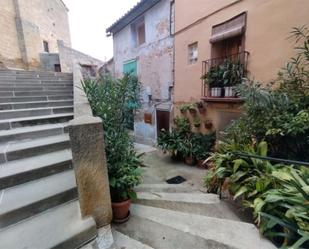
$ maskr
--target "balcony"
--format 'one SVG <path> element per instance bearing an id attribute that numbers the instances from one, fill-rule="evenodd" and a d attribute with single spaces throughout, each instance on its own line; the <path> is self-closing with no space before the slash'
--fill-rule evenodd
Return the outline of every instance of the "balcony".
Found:
<path id="1" fill-rule="evenodd" d="M 202 65 L 202 99 L 208 102 L 242 102 L 243 100 L 237 97 L 234 92 L 233 87 L 234 86 L 241 83 L 243 78 L 245 78 L 247 74 L 247 67 L 249 52 L 244 51 L 239 53 L 224 57 L 214 58 L 204 61 Z"/>

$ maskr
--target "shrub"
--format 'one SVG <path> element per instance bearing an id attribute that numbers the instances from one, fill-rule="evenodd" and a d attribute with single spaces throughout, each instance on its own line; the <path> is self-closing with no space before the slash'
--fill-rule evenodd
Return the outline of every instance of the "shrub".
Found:
<path id="1" fill-rule="evenodd" d="M 132 188 L 141 182 L 141 174 L 140 167 L 142 163 L 139 156 L 135 152 L 127 128 L 131 121 L 132 116 L 127 114 L 135 111 L 139 106 L 139 94 L 140 84 L 135 77 L 126 74 L 122 79 L 114 80 L 110 77 L 103 77 L 98 80 L 84 80 L 83 87 L 87 96 L 94 115 L 100 117 L 103 122 L 104 138 L 110 184 L 112 196 L 113 200 L 125 199 L 129 197 L 134 197 L 134 192 Z"/>

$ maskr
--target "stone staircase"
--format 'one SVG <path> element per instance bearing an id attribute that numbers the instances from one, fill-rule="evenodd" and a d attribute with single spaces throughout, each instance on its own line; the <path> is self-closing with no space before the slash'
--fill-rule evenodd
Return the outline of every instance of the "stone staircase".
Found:
<path id="1" fill-rule="evenodd" d="M 68 129 L 68 121 L 73 119 L 73 83 L 72 74 L 26 71 L 0 70 L 0 249 L 27 249 L 61 248 L 69 249 L 78 248 L 96 237 L 97 233 L 95 223 L 92 218 L 81 219 L 75 177 L 72 167 L 72 159 Z"/>
<path id="2" fill-rule="evenodd" d="M 112 231 L 114 239 L 114 245 L 110 248 L 115 249 L 187 249 L 191 248 L 198 249 L 272 249 L 276 248 L 272 243 L 261 237 L 256 227 L 242 218 L 234 212 L 232 207 L 226 202 L 219 200 L 218 196 L 213 194 L 206 194 L 187 184 L 175 185 L 161 184 L 145 184 L 140 186 L 136 189 L 138 194 L 138 200 L 131 206 L 131 218 L 127 223 L 119 225 L 113 225 Z"/>

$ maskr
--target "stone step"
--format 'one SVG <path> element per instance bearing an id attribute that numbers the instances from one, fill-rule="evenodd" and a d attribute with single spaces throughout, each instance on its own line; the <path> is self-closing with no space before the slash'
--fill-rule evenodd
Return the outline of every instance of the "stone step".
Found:
<path id="1" fill-rule="evenodd" d="M 71 86 L 43 86 L 39 85 L 41 86 L 32 87 L 8 86 L 6 87 L 0 86 L 0 91 L 11 92 L 11 91 L 15 92 L 26 91 L 62 91 L 60 90 L 67 91 L 72 91 L 73 87 Z"/>
<path id="2" fill-rule="evenodd" d="M 0 91 L 0 96 L 5 97 L 14 97 L 33 96 L 53 96 L 72 95 L 73 93 L 72 89 L 68 91 L 68 90 L 59 91 L 55 90 L 51 90 L 33 91 Z"/>
<path id="3" fill-rule="evenodd" d="M 114 248 L 121 249 L 121 248 L 130 249 L 155 249 L 137 240 L 133 239 L 126 235 L 115 230 L 112 231 L 112 232 L 114 240 Z"/>
<path id="4" fill-rule="evenodd" d="M 57 83 L 51 82 L 52 83 L 46 82 L 28 83 L 22 82 L 24 83 L 0 83 L 0 87 L 3 88 L 13 88 L 11 87 L 18 88 L 28 88 L 47 87 L 72 87 L 73 89 L 73 83 L 71 82 L 55 82 Z"/>
<path id="5" fill-rule="evenodd" d="M 201 189 L 200 191 L 196 186 L 192 186 L 191 184 L 185 182 L 181 184 L 169 184 L 165 183 L 151 184 L 141 184 L 133 189 L 136 191 L 139 192 L 156 192 L 175 193 L 201 193 Z M 1 104 L 0 107 L 1 109 Z"/>
<path id="6" fill-rule="evenodd" d="M 47 107 L 35 108 L 31 108 L 15 110 L 0 110 L 0 120 L 14 119 L 16 118 L 31 117 L 40 116 L 57 114 L 66 113 L 70 113 L 74 111 L 72 106 L 60 106 L 56 107 Z"/>
<path id="7" fill-rule="evenodd" d="M 0 97 L 0 103 L 4 103 L 21 102 L 32 102 L 39 101 L 58 100 L 72 100 L 73 98 L 73 94 L 62 94 L 64 95 L 54 96 L 36 96 L 18 97 Z"/>
<path id="8" fill-rule="evenodd" d="M 0 121 L 0 130 L 7 130 L 24 127 L 27 126 L 31 126 L 47 124 L 64 123 L 69 121 L 73 119 L 73 113 L 64 113 L 62 114 L 58 114 L 42 116 L 32 117 L 21 118 L 5 120 Z"/>
<path id="9" fill-rule="evenodd" d="M 151 207 L 140 205 L 131 205 L 131 217 L 129 221 L 122 225 L 115 225 L 115 229 L 125 234 L 130 237 L 150 246 L 154 248 L 175 249 L 186 249 L 190 248 L 199 249 L 209 248 L 224 249 L 275 249 L 276 247 L 266 239 L 261 237 L 258 230 L 253 224 L 210 217 Z"/>
<path id="10" fill-rule="evenodd" d="M 96 226 L 94 220 L 90 217 L 82 219 L 80 213 L 78 201 L 74 201 L 67 204 L 56 207 L 30 219 L 23 221 L 0 232 L 0 248 L 11 249 L 23 248 L 36 249 L 45 249 L 56 248 L 75 249 L 80 247 L 85 243 L 94 239 L 97 235 Z"/>
<path id="11" fill-rule="evenodd" d="M 0 131 L 0 144 L 1 144 L 12 141 L 19 141 L 27 139 L 32 139 L 57 135 L 61 135 L 62 134 L 67 133 L 68 123 L 60 123 L 58 124 L 51 124 L 41 125 L 19 128 L 8 130 Z"/>
<path id="12" fill-rule="evenodd" d="M 1 229 L 21 221 L 49 209 L 75 199 L 77 198 L 77 193 L 75 177 L 73 169 L 64 172 L 26 183 L 18 186 L 2 190 L 2 199 L 0 213 L 0 229 Z"/>
<path id="13" fill-rule="evenodd" d="M 138 199 L 133 202 L 139 204 L 171 210 L 184 212 L 185 213 L 189 213 L 224 219 L 239 221 L 243 221 L 250 222 L 249 218 L 244 216 L 240 216 L 235 208 L 230 205 L 226 202 L 219 199 L 217 195 L 193 192 L 191 193 L 175 193 L 157 192 L 154 191 L 150 192 L 137 192 Z"/>
<path id="14" fill-rule="evenodd" d="M 4 189 L 38 179 L 44 177 L 68 170 L 72 168 L 72 157 L 71 150 L 67 149 L 65 150 L 61 150 L 41 155 L 31 157 L 19 160 L 12 161 L 1 165 L 0 170 L 0 189 Z"/>
<path id="15" fill-rule="evenodd" d="M 55 136 L 37 139 L 31 140 L 27 140 L 13 143 L 9 143 L 6 145 L 0 145 L 0 163 L 4 163 L 25 158 L 36 156 L 41 154 L 48 153 L 65 149 L 68 149 L 70 146 L 70 140 L 68 134 L 64 134 Z"/>
<path id="16" fill-rule="evenodd" d="M 12 79 L 6 78 L 8 79 L 3 78 L 1 79 L 0 77 L 0 84 L 11 85 L 22 85 L 27 84 L 27 85 L 31 84 L 35 85 L 48 84 L 54 84 L 58 85 L 65 84 L 72 84 L 73 82 L 72 80 L 60 79 L 39 79 Z"/>
<path id="17" fill-rule="evenodd" d="M 32 76 L 41 75 L 58 76 L 72 76 L 72 73 L 57 72 L 49 71 L 42 71 L 24 70 L 4 69 L 0 69 L 0 75 L 34 75 Z"/>
<path id="18" fill-rule="evenodd" d="M 24 102 L 8 103 L 4 103 L 0 104 L 0 110 L 16 110 L 28 108 L 32 108 L 49 107 L 69 106 L 73 106 L 73 100 L 60 100 L 58 101 L 46 101 L 28 102 Z"/>

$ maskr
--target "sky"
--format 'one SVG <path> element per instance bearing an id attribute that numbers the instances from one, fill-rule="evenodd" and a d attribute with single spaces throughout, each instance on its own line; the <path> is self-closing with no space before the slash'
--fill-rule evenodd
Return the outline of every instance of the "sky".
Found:
<path id="1" fill-rule="evenodd" d="M 105 30 L 135 5 L 140 0 L 63 0 L 69 9 L 69 17 L 72 46 L 75 49 L 107 62 L 113 55 L 112 37 L 106 37 L 106 33 Z"/>

